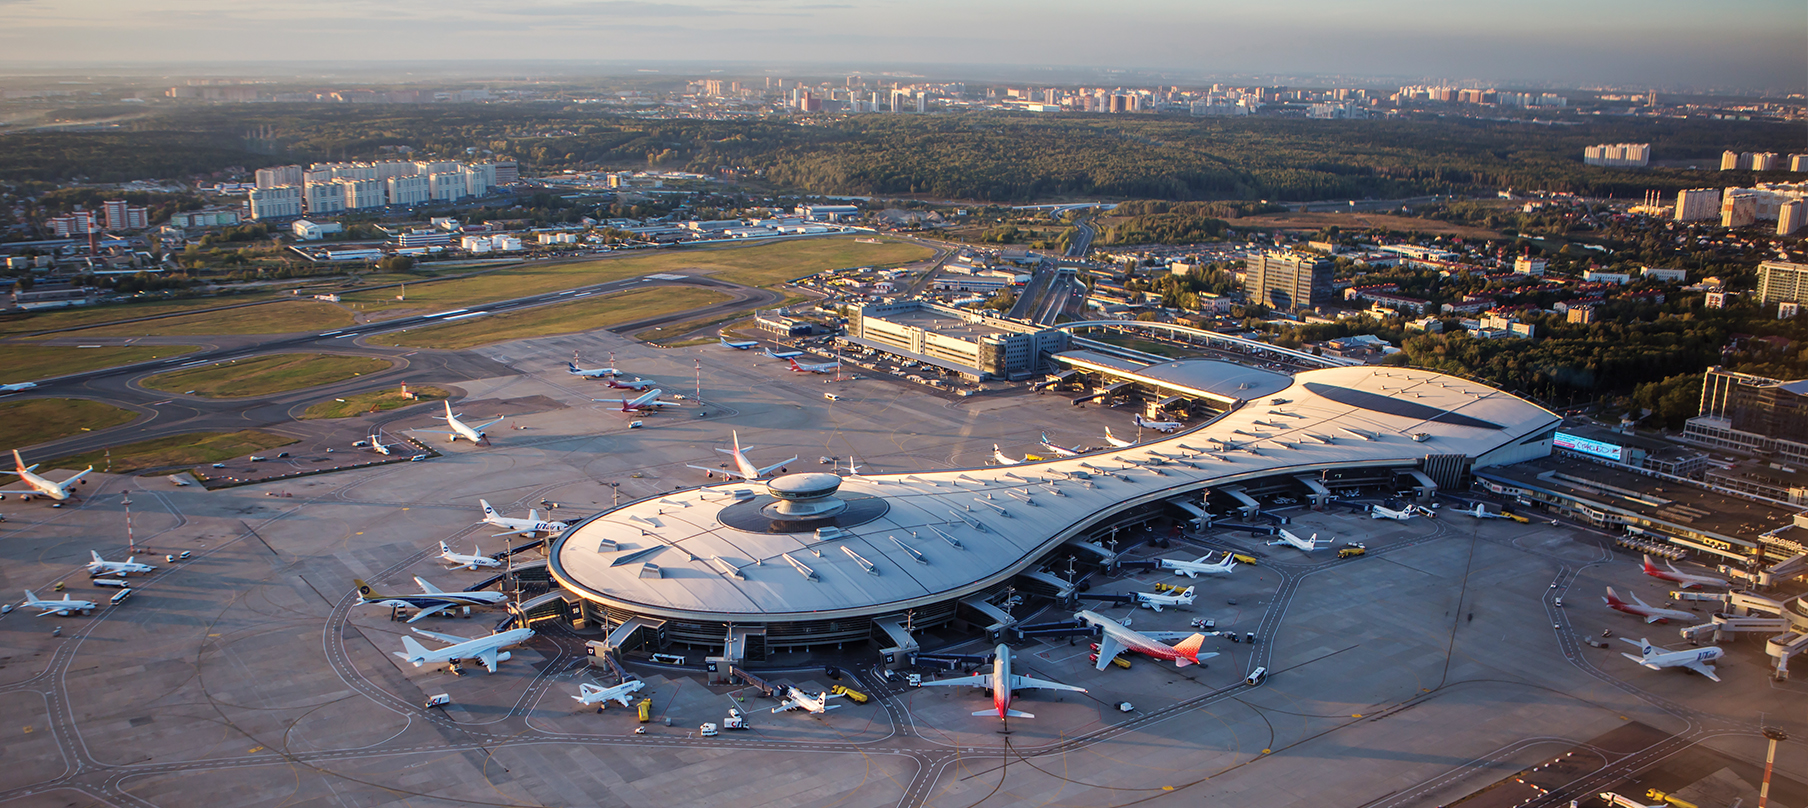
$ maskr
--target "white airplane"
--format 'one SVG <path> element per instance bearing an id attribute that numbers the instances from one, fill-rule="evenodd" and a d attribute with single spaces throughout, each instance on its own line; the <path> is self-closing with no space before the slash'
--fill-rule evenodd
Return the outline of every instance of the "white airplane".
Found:
<path id="1" fill-rule="evenodd" d="M 677 403 L 658 401 L 664 390 L 654 389 L 632 400 L 620 399 L 592 399 L 593 402 L 620 406 L 620 412 L 629 413 L 638 412 L 652 408 L 682 406 Z"/>
<path id="2" fill-rule="evenodd" d="M 1418 514 L 1418 509 L 1410 504 L 1399 510 L 1391 509 L 1379 504 L 1371 506 L 1371 519 L 1391 519 L 1399 521 L 1408 521 Z"/>
<path id="3" fill-rule="evenodd" d="M 150 573 L 156 568 L 152 565 L 135 562 L 135 556 L 128 557 L 126 562 L 113 562 L 105 561 L 97 552 L 91 550 L 91 561 L 87 564 L 86 568 L 90 576 L 97 576 L 118 574 L 123 575 L 133 573 Z"/>
<path id="4" fill-rule="evenodd" d="M 9 393 L 32 389 L 37 387 L 36 383 L 26 382 L 24 383 L 0 384 L 0 393 Z"/>
<path id="5" fill-rule="evenodd" d="M 827 704 L 828 699 L 837 698 L 839 694 L 831 694 L 824 692 L 813 696 L 793 686 L 786 686 L 787 696 L 777 707 L 772 708 L 771 713 L 801 709 L 813 714 L 821 714 L 829 710 L 838 708 L 843 705 L 831 705 Z"/>
<path id="6" fill-rule="evenodd" d="M 1159 569 L 1173 570 L 1177 575 L 1183 575 L 1189 578 L 1193 578 L 1200 574 L 1213 575 L 1230 575 L 1237 563 L 1233 554 L 1227 553 L 1223 559 L 1216 563 L 1205 563 L 1209 555 L 1190 562 L 1170 559 L 1155 559 Z"/>
<path id="7" fill-rule="evenodd" d="M 1476 503 L 1473 509 L 1458 509 L 1458 512 L 1480 519 L 1511 519 L 1505 513 L 1499 512 L 1487 512 L 1482 503 Z"/>
<path id="8" fill-rule="evenodd" d="M 757 341 L 730 341 L 723 337 L 719 337 L 719 343 L 724 347 L 729 347 L 738 350 L 747 350 L 757 346 Z"/>
<path id="9" fill-rule="evenodd" d="M 632 381 L 622 381 L 616 377 L 611 377 L 606 380 L 608 387 L 615 389 L 625 389 L 637 391 L 637 392 L 644 391 L 654 386 L 658 382 L 637 378 Z"/>
<path id="10" fill-rule="evenodd" d="M 568 363 L 568 374 L 593 379 L 618 376 L 620 372 L 617 368 L 608 367 L 585 369 L 576 365 L 574 360 Z"/>
<path id="11" fill-rule="evenodd" d="M 1011 652 L 1009 646 L 1000 643 L 995 650 L 992 672 L 986 674 L 976 673 L 970 677 L 930 681 L 923 681 L 922 686 L 968 686 L 991 689 L 993 698 L 994 709 L 972 712 L 973 716 L 996 715 L 1002 720 L 1008 717 L 1025 718 L 1034 718 L 1034 714 L 1010 709 L 1015 690 L 1036 689 L 1061 690 L 1086 693 L 1087 689 L 1061 683 L 1013 674 L 1011 670 Z"/>
<path id="12" fill-rule="evenodd" d="M 743 447 L 738 443 L 738 430 L 733 432 L 733 450 L 717 448 L 716 451 L 730 455 L 734 462 L 734 469 L 712 468 L 686 464 L 691 468 L 705 471 L 710 475 L 721 473 L 726 478 L 733 477 L 749 481 L 757 481 L 769 474 L 797 460 L 797 456 L 763 468 L 755 466 L 746 456 L 744 452 L 755 447 Z"/>
<path id="13" fill-rule="evenodd" d="M 492 605 L 505 602 L 508 596 L 502 592 L 484 591 L 469 591 L 445 592 L 417 575 L 414 579 L 423 593 L 418 595 L 389 595 L 375 593 L 362 579 L 353 579 L 362 605 L 378 605 L 393 608 L 413 608 L 421 610 L 406 622 L 412 623 L 449 608 L 476 605 Z"/>
<path id="14" fill-rule="evenodd" d="M 1666 622 L 1670 620 L 1687 621 L 1694 621 L 1699 616 L 1690 612 L 1651 606 L 1640 599 L 1633 593 L 1627 593 L 1634 603 L 1629 604 L 1620 599 L 1616 591 L 1611 587 L 1607 587 L 1607 596 L 1602 599 L 1612 609 L 1644 618 L 1646 623 Z"/>
<path id="15" fill-rule="evenodd" d="M 427 648 L 410 636 L 402 636 L 405 652 L 391 652 L 418 668 L 427 663 L 447 662 L 455 669 L 460 661 L 473 659 L 484 665 L 492 673 L 496 672 L 498 664 L 511 658 L 511 654 L 500 649 L 526 642 L 535 634 L 532 628 L 517 628 L 474 639 L 426 631 L 417 628 L 413 631 L 452 645 L 435 650 Z"/>
<path id="16" fill-rule="evenodd" d="M 624 707 L 631 706 L 632 701 L 631 696 L 645 687 L 645 681 L 635 679 L 610 687 L 604 687 L 589 683 L 580 683 L 580 693 L 572 697 L 584 706 L 596 705 L 599 713 L 603 711 L 606 700 L 616 700 Z"/>
<path id="17" fill-rule="evenodd" d="M 1643 555 L 1643 571 L 1646 575 L 1677 584 L 1684 589 L 1696 588 L 1706 586 L 1726 588 L 1731 586 L 1730 582 L 1723 578 L 1685 573 L 1677 569 L 1673 562 L 1666 561 L 1669 571 L 1659 569 L 1654 565 L 1649 555 Z"/>
<path id="18" fill-rule="evenodd" d="M 1109 427 L 1105 427 L 1105 440 L 1112 446 L 1116 448 L 1127 448 L 1136 445 L 1135 440 L 1125 440 L 1116 438 L 1111 432 Z"/>
<path id="19" fill-rule="evenodd" d="M 1268 542 L 1269 545 L 1283 545 L 1290 546 L 1305 552 L 1309 552 L 1330 547 L 1334 543 L 1332 539 L 1320 540 L 1315 532 L 1309 539 L 1300 537 L 1281 527 L 1278 534 L 1280 539 Z"/>
<path id="20" fill-rule="evenodd" d="M 1098 670 L 1104 670 L 1117 655 L 1127 649 L 1161 660 L 1173 660 L 1179 668 L 1200 663 L 1207 659 L 1217 656 L 1217 652 L 1198 653 L 1205 636 L 1195 632 L 1172 647 L 1133 630 L 1123 624 L 1089 610 L 1076 612 L 1076 618 L 1100 628 L 1103 632 L 1095 665 Z"/>
<path id="21" fill-rule="evenodd" d="M 857 477 L 860 476 L 860 467 L 856 465 L 854 456 L 850 456 L 849 461 L 847 476 Z"/>
<path id="22" fill-rule="evenodd" d="M 435 417 L 447 421 L 451 431 L 443 430 L 415 430 L 435 434 L 444 434 L 449 435 L 449 442 L 455 442 L 462 437 L 476 444 L 482 444 L 486 439 L 484 429 L 505 419 L 499 416 L 491 421 L 476 425 L 467 425 L 459 419 L 459 415 L 452 412 L 449 400 L 445 404 L 445 415 Z"/>
<path id="23" fill-rule="evenodd" d="M 1146 421 L 1139 415 L 1134 415 L 1135 423 L 1140 428 L 1146 428 L 1153 429 L 1159 432 L 1168 433 L 1176 430 L 1183 424 L 1173 421 Z"/>
<path id="24" fill-rule="evenodd" d="M 1195 600 L 1195 587 L 1189 586 L 1182 592 L 1172 595 L 1145 593 L 1137 592 L 1131 593 L 1139 605 L 1160 612 L 1167 606 L 1191 606 Z"/>
<path id="25" fill-rule="evenodd" d="M 1720 647 L 1709 647 L 1689 650 L 1671 651 L 1652 645 L 1647 638 L 1635 641 L 1621 637 L 1622 641 L 1641 647 L 1641 653 L 1637 656 L 1626 652 L 1621 655 L 1653 671 L 1671 667 L 1682 667 L 1700 674 L 1716 682 L 1722 681 L 1709 664 L 1723 657 L 1725 652 Z"/>
<path id="26" fill-rule="evenodd" d="M 474 545 L 475 553 L 467 555 L 454 552 L 445 541 L 440 541 L 441 552 L 438 557 L 443 561 L 451 565 L 448 570 L 462 567 L 467 570 L 474 570 L 480 567 L 502 567 L 502 561 L 483 555 L 480 548 Z"/>
<path id="27" fill-rule="evenodd" d="M 528 519 L 504 517 L 485 500 L 480 499 L 483 515 L 482 522 L 503 528 L 506 532 L 496 534 L 492 537 L 500 537 L 510 535 L 530 535 L 536 533 L 543 533 L 549 536 L 559 535 L 569 527 L 566 523 L 558 521 L 542 521 L 537 519 L 537 510 L 531 508 Z"/>
<path id="28" fill-rule="evenodd" d="M 1017 459 L 1012 459 L 1004 455 L 998 444 L 995 443 L 993 459 L 996 464 L 1005 466 L 1016 465 L 1024 461 Z"/>
<path id="29" fill-rule="evenodd" d="M 67 592 L 62 600 L 41 600 L 30 590 L 25 590 L 26 597 L 20 607 L 25 608 L 35 608 L 45 610 L 37 616 L 46 616 L 54 614 L 60 616 L 70 616 L 76 612 L 91 613 L 97 606 L 96 602 L 73 600 Z"/>
<path id="30" fill-rule="evenodd" d="M 73 494 L 73 488 L 84 477 L 93 471 L 92 465 L 59 484 L 34 473 L 40 464 L 34 464 L 28 467 L 24 465 L 19 452 L 16 448 L 13 452 L 17 470 L 1 473 L 17 474 L 32 490 L 21 494 L 21 499 L 27 501 L 35 496 L 45 496 L 58 501 L 68 500 Z"/>
<path id="31" fill-rule="evenodd" d="M 353 448 L 367 448 L 375 452 L 386 456 L 394 454 L 393 450 L 402 445 L 398 443 L 386 443 L 380 430 L 372 432 L 366 439 L 352 443 Z"/>
<path id="32" fill-rule="evenodd" d="M 1046 449 L 1052 452 L 1059 457 L 1073 457 L 1081 454 L 1080 450 L 1063 447 L 1052 443 L 1044 431 L 1041 436 L 1041 445 Z"/>
<path id="33" fill-rule="evenodd" d="M 789 363 L 791 371 L 821 374 L 835 373 L 840 367 L 839 361 L 817 364 L 800 364 L 794 359 L 790 359 Z"/>
<path id="34" fill-rule="evenodd" d="M 776 359 L 791 359 L 795 357 L 803 355 L 804 351 L 775 351 L 768 347 L 763 353 L 768 357 Z"/>

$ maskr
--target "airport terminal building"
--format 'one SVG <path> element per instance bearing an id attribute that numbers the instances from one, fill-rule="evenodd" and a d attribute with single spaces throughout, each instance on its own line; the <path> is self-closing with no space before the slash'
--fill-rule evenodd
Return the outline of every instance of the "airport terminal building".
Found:
<path id="1" fill-rule="evenodd" d="M 1111 531 L 1210 519 L 1209 512 L 1254 514 L 1262 507 L 1255 497 L 1287 490 L 1319 503 L 1342 487 L 1387 485 L 1421 494 L 1466 485 L 1472 471 L 1548 456 L 1559 417 L 1537 405 L 1487 386 L 1428 371 L 1373 367 L 1345 367 L 1308 371 L 1206 425 L 1131 447 L 1021 465 L 848 477 L 817 473 L 795 474 L 764 482 L 733 482 L 658 495 L 594 515 L 550 541 L 548 568 L 572 614 L 608 630 L 610 649 L 679 643 L 722 652 L 713 661 L 730 665 L 764 659 L 767 653 L 873 642 L 889 664 L 901 665 L 916 648 L 913 632 L 955 622 L 999 634 L 1014 622 L 1002 605 L 1010 588 L 1067 599 L 1074 595 L 1072 580 L 1048 564 L 1071 554 L 1107 566 L 1115 557 L 1102 540 Z M 1227 375 L 1248 370 L 1225 364 Z"/>
<path id="2" fill-rule="evenodd" d="M 1024 378 L 1041 370 L 1046 356 L 1067 348 L 1068 333 L 924 301 L 865 304 L 850 309 L 845 342 L 954 371 L 971 380 Z"/>

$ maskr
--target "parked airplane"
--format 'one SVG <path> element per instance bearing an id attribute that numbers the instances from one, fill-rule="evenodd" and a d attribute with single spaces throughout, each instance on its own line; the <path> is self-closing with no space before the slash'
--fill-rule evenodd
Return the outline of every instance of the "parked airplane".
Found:
<path id="1" fill-rule="evenodd" d="M 8 393 L 21 391 L 36 388 L 37 384 L 28 382 L 22 383 L 0 384 L 0 393 Z"/>
<path id="2" fill-rule="evenodd" d="M 791 359 L 803 355 L 804 351 L 776 351 L 768 347 L 763 353 L 770 358 L 785 360 Z"/>
<path id="3" fill-rule="evenodd" d="M 1135 415 L 1135 423 L 1140 428 L 1146 428 L 1153 429 L 1159 432 L 1168 433 L 1176 430 L 1183 424 L 1173 421 L 1146 421 L 1139 415 Z"/>
<path id="4" fill-rule="evenodd" d="M 653 408 L 682 406 L 674 402 L 664 402 L 658 400 L 664 391 L 659 389 L 653 389 L 632 400 L 620 399 L 591 399 L 595 402 L 620 406 L 620 412 L 630 413 L 644 411 L 657 412 Z"/>
<path id="5" fill-rule="evenodd" d="M 587 706 L 596 705 L 599 713 L 603 711 L 606 701 L 613 699 L 617 701 L 624 707 L 631 706 L 632 701 L 631 696 L 645 687 L 645 682 L 636 678 L 611 687 L 604 687 L 590 683 L 580 683 L 580 694 L 572 697 L 581 704 Z"/>
<path id="6" fill-rule="evenodd" d="M 587 369 L 581 368 L 573 361 L 568 363 L 568 373 L 585 378 L 595 379 L 618 376 L 620 372 L 617 368 L 607 367 Z"/>
<path id="7" fill-rule="evenodd" d="M 1207 659 L 1217 656 L 1216 652 L 1199 653 L 1204 638 L 1204 634 L 1194 633 L 1172 647 L 1133 630 L 1123 624 L 1089 610 L 1076 612 L 1076 618 L 1100 628 L 1103 632 L 1095 667 L 1103 671 L 1118 654 L 1128 649 L 1162 660 L 1173 660 L 1178 668 L 1200 663 Z"/>
<path id="8" fill-rule="evenodd" d="M 1160 612 L 1167 606 L 1191 606 L 1195 600 L 1195 587 L 1189 586 L 1184 591 L 1174 595 L 1156 594 L 1137 592 L 1130 593 L 1139 605 Z"/>
<path id="9" fill-rule="evenodd" d="M 445 415 L 435 417 L 447 421 L 451 431 L 441 430 L 416 430 L 436 434 L 444 434 L 449 435 L 448 442 L 455 442 L 462 437 L 476 444 L 483 444 L 487 439 L 483 430 L 505 419 L 500 416 L 488 422 L 475 425 L 467 425 L 459 419 L 459 415 L 452 412 L 449 400 L 445 404 Z"/>
<path id="10" fill-rule="evenodd" d="M 416 632 L 451 645 L 435 650 L 427 648 L 410 636 L 402 636 L 405 651 L 392 653 L 417 667 L 427 663 L 447 662 L 455 672 L 460 661 L 473 659 L 484 665 L 492 674 L 496 672 L 498 664 L 511 658 L 511 654 L 500 649 L 526 642 L 535 634 L 532 628 L 517 628 L 478 638 L 471 638 L 426 631 L 416 627 Z"/>
<path id="11" fill-rule="evenodd" d="M 791 370 L 795 372 L 803 372 L 819 374 L 835 373 L 839 368 L 839 361 L 816 364 L 800 364 L 794 359 L 789 359 L 789 365 Z"/>
<path id="12" fill-rule="evenodd" d="M 502 592 L 486 591 L 468 591 L 446 592 L 417 576 L 413 579 L 421 589 L 421 595 L 391 595 L 375 593 L 362 579 L 353 579 L 361 604 L 386 606 L 393 609 L 404 608 L 420 609 L 418 613 L 406 622 L 413 623 L 431 615 L 456 606 L 491 605 L 505 602 L 508 596 Z"/>
<path id="13" fill-rule="evenodd" d="M 828 699 L 839 697 L 839 694 L 820 693 L 814 697 L 793 686 L 786 686 L 786 698 L 776 707 L 772 708 L 772 713 L 801 709 L 814 714 L 821 714 L 829 710 L 838 708 L 843 705 L 830 705 L 826 703 Z"/>
<path id="14" fill-rule="evenodd" d="M 1216 575 L 1228 575 L 1233 571 L 1237 563 L 1234 554 L 1226 553 L 1225 557 L 1218 563 L 1205 563 L 1209 555 L 1190 562 L 1170 559 L 1156 559 L 1158 568 L 1172 570 L 1177 574 L 1192 578 L 1199 574 Z"/>
<path id="15" fill-rule="evenodd" d="M 643 391 L 654 386 L 658 382 L 637 378 L 632 381 L 622 381 L 616 377 L 611 377 L 606 380 L 608 387 L 615 389 L 628 389 L 637 391 Z"/>
<path id="16" fill-rule="evenodd" d="M 485 500 L 480 499 L 483 515 L 482 522 L 506 529 L 503 533 L 494 534 L 494 537 L 513 535 L 529 535 L 542 532 L 548 536 L 558 535 L 570 526 L 563 521 L 542 521 L 537 519 L 537 510 L 531 509 L 527 519 L 504 517 Z"/>
<path id="17" fill-rule="evenodd" d="M 724 347 L 729 347 L 738 350 L 747 350 L 757 346 L 758 341 L 730 341 L 723 337 L 719 337 L 719 343 Z"/>
<path id="18" fill-rule="evenodd" d="M 1007 466 L 1020 464 L 1024 460 L 1016 459 L 1012 459 L 1004 455 L 998 444 L 994 444 L 994 451 L 993 460 L 998 465 L 1003 465 Z"/>
<path id="19" fill-rule="evenodd" d="M 502 561 L 481 554 L 481 548 L 474 544 L 475 553 L 470 555 L 457 553 L 452 550 L 445 541 L 440 541 L 441 552 L 438 558 L 451 565 L 448 569 L 455 569 L 461 567 L 468 570 L 474 570 L 479 567 L 502 567 Z"/>
<path id="20" fill-rule="evenodd" d="M 1041 436 L 1041 445 L 1058 456 L 1063 457 L 1072 457 L 1081 454 L 1081 450 L 1063 447 L 1052 443 L 1044 431 Z"/>
<path id="21" fill-rule="evenodd" d="M 1689 650 L 1671 651 L 1652 645 L 1647 638 L 1635 641 L 1621 637 L 1622 641 L 1641 647 L 1641 652 L 1638 656 L 1622 652 L 1622 656 L 1654 671 L 1672 667 L 1682 667 L 1700 674 L 1716 682 L 1721 681 L 1714 670 L 1709 664 L 1723 657 L 1725 652 L 1719 647 L 1709 647 Z"/>
<path id="22" fill-rule="evenodd" d="M 1319 539 L 1315 532 L 1309 539 L 1300 537 L 1281 527 L 1278 533 L 1279 537 L 1277 540 L 1268 542 L 1269 545 L 1287 545 L 1305 552 L 1309 552 L 1330 547 L 1333 543 L 1332 539 Z"/>
<path id="23" fill-rule="evenodd" d="M 1370 511 L 1372 519 L 1391 519 L 1399 521 L 1408 521 L 1420 513 L 1420 509 L 1413 505 L 1409 504 L 1398 510 L 1391 509 L 1379 504 L 1372 506 Z"/>
<path id="24" fill-rule="evenodd" d="M 398 443 L 388 443 L 384 442 L 381 431 L 377 430 L 372 432 L 367 438 L 361 441 L 354 442 L 353 446 L 357 448 L 368 448 L 377 453 L 387 456 L 393 454 L 393 450 L 402 445 Z"/>
<path id="25" fill-rule="evenodd" d="M 718 473 L 723 474 L 725 478 L 733 477 L 749 481 L 757 481 L 774 471 L 779 470 L 799 458 L 795 456 L 763 468 L 755 466 L 746 456 L 745 452 L 755 447 L 743 447 L 738 443 L 738 430 L 731 433 L 733 437 L 733 450 L 717 448 L 716 451 L 730 455 L 734 463 L 734 469 L 712 468 L 687 464 L 691 468 L 705 471 L 711 475 Z"/>
<path id="26" fill-rule="evenodd" d="M 1635 593 L 1627 593 L 1634 603 L 1629 604 L 1619 598 L 1618 594 L 1612 587 L 1608 587 L 1604 602 L 1612 609 L 1644 618 L 1647 623 L 1666 622 L 1673 619 L 1681 621 L 1697 619 L 1697 615 L 1690 612 L 1650 606 L 1637 597 Z"/>
<path id="27" fill-rule="evenodd" d="M 34 473 L 40 464 L 34 464 L 28 467 L 24 465 L 19 452 L 16 448 L 13 452 L 17 470 L 0 472 L 18 475 L 32 490 L 20 493 L 22 500 L 28 501 L 35 496 L 45 496 L 58 501 L 68 500 L 73 494 L 73 487 L 93 470 L 92 466 L 60 483 L 55 482 Z"/>
<path id="28" fill-rule="evenodd" d="M 135 562 L 135 556 L 129 556 L 126 562 L 113 562 L 105 561 L 97 552 L 91 550 L 91 560 L 86 567 L 90 576 L 114 575 L 123 575 L 133 573 L 150 573 L 156 568 L 152 565 Z"/>
<path id="29" fill-rule="evenodd" d="M 1480 519 L 1511 519 L 1508 515 L 1503 512 L 1491 512 L 1487 511 L 1482 503 L 1476 503 L 1472 509 L 1459 509 L 1456 511 Z"/>
<path id="30" fill-rule="evenodd" d="M 1684 589 L 1712 586 L 1725 588 L 1731 586 L 1730 582 L 1723 578 L 1685 573 L 1677 569 L 1673 562 L 1666 561 L 1669 571 L 1657 569 L 1648 555 L 1643 555 L 1643 570 L 1646 575 L 1678 584 Z"/>
<path id="31" fill-rule="evenodd" d="M 35 608 L 45 610 L 37 616 L 46 616 L 54 614 L 60 616 L 69 616 L 77 612 L 90 613 L 96 608 L 97 604 L 93 602 L 80 600 L 73 600 L 67 592 L 62 600 L 41 600 L 30 590 L 25 590 L 25 599 L 21 605 L 22 608 Z"/>
<path id="32" fill-rule="evenodd" d="M 1002 720 L 1008 717 L 1035 718 L 1034 714 L 1010 709 L 1015 690 L 1038 689 L 1061 690 L 1086 693 L 1087 689 L 1061 683 L 1013 674 L 1011 670 L 1011 651 L 1008 645 L 1000 643 L 995 650 L 992 672 L 987 674 L 976 673 L 970 677 L 921 682 L 923 686 L 968 686 L 991 689 L 994 709 L 972 712 L 973 716 L 997 715 Z"/>
<path id="33" fill-rule="evenodd" d="M 1111 432 L 1110 427 L 1105 427 L 1105 438 L 1110 445 L 1117 448 L 1127 448 L 1136 445 L 1136 442 L 1132 440 L 1125 440 L 1116 438 Z"/>

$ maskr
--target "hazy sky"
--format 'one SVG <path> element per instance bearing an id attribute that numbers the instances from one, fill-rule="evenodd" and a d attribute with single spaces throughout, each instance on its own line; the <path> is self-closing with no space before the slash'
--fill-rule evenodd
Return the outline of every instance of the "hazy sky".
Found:
<path id="1" fill-rule="evenodd" d="M 1094 0 L 519 0 L 316 0 L 276 3 L 259 0 L 0 0 L 0 62 L 26 63 L 246 61 L 570 59 L 751 62 L 796 65 L 835 63 L 1062 65 L 1160 69 L 1205 75 L 1229 72 L 1468 78 L 1497 81 L 1800 89 L 1808 82 L 1808 10 L 1801 0 L 1527 0 L 1485 3 L 1474 0 Z"/>

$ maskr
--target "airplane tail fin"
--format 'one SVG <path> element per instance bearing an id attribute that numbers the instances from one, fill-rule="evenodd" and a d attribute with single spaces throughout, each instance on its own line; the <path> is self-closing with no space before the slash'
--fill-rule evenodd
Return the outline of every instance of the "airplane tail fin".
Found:
<path id="1" fill-rule="evenodd" d="M 1658 571 L 1648 554 L 1643 555 L 1643 569 L 1648 574 L 1652 574 Z"/>
<path id="2" fill-rule="evenodd" d="M 103 559 L 99 555 L 97 551 L 91 550 L 91 556 L 92 562 L 97 563 L 103 563 Z"/>
<path id="3" fill-rule="evenodd" d="M 39 599 L 32 590 L 26 589 L 25 591 L 26 599 L 29 601 L 38 601 Z"/>
<path id="4" fill-rule="evenodd" d="M 530 509 L 528 519 L 531 521 L 538 521 L 537 513 L 537 509 Z"/>
<path id="5" fill-rule="evenodd" d="M 1179 595 L 1181 603 L 1190 605 L 1195 599 L 1195 586 L 1189 586 Z"/>
<path id="6" fill-rule="evenodd" d="M 22 475 L 27 470 L 18 449 L 13 449 L 13 454 L 15 461 L 17 472 Z"/>
<path id="7" fill-rule="evenodd" d="M 1198 653 L 1205 639 L 1203 634 L 1195 633 L 1174 646 L 1175 650 L 1179 652 L 1181 656 L 1176 659 L 1177 667 L 1184 667 L 1191 664 L 1196 664 L 1198 660 Z"/>
<path id="8" fill-rule="evenodd" d="M 579 370 L 575 364 L 575 362 L 568 362 L 568 372 L 574 374 L 578 374 Z"/>
<path id="9" fill-rule="evenodd" d="M 480 499 L 483 514 L 487 517 L 497 516 L 497 513 L 495 510 L 486 500 Z"/>
<path id="10" fill-rule="evenodd" d="M 362 596 L 368 596 L 372 591 L 365 581 L 354 577 L 354 585 L 357 592 Z"/>
<path id="11" fill-rule="evenodd" d="M 446 542 L 442 540 L 439 544 L 442 555 L 450 555 L 452 551 Z"/>
<path id="12" fill-rule="evenodd" d="M 401 639 L 406 652 L 394 652 L 396 656 L 412 662 L 418 667 L 430 651 L 411 637 L 404 635 Z"/>

